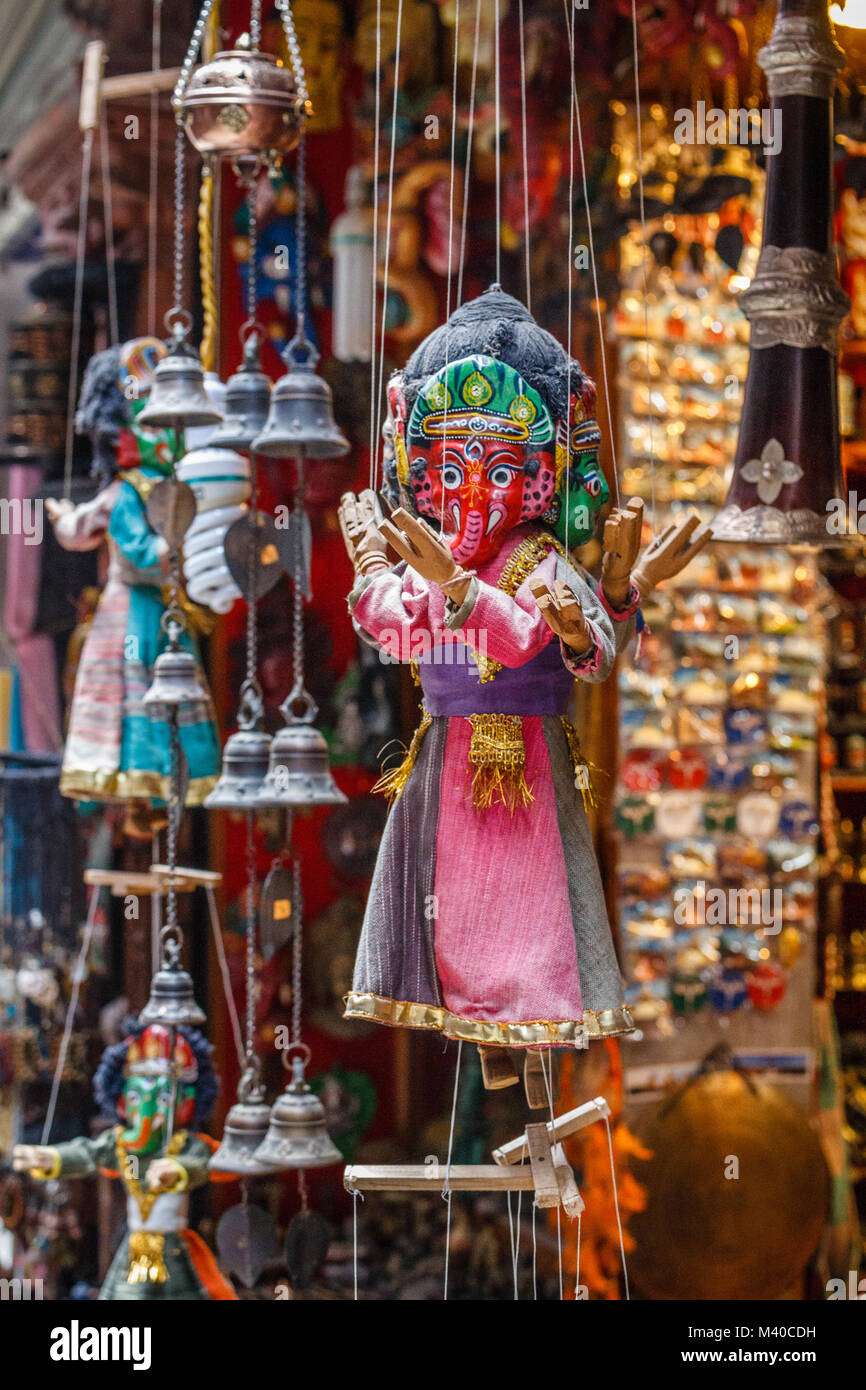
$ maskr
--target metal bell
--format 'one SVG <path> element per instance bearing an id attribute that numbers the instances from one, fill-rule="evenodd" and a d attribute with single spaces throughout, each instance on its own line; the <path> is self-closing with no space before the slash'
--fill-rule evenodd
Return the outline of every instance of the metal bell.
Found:
<path id="1" fill-rule="evenodd" d="M 137 418 L 136 424 L 153 428 L 172 428 L 179 431 L 189 426 L 204 426 L 218 423 L 223 418 L 205 390 L 204 375 L 198 353 L 185 341 L 189 328 L 189 316 L 183 311 L 177 317 L 169 352 L 157 365 L 147 404 Z"/>
<path id="2" fill-rule="evenodd" d="M 168 719 L 173 711 L 182 706 L 188 711 L 193 708 L 203 715 L 209 714 L 211 706 L 211 697 L 193 653 L 179 648 L 178 639 L 181 629 L 175 621 L 168 623 L 169 647 L 155 660 L 152 682 L 141 702 L 152 719 Z"/>
<path id="3" fill-rule="evenodd" d="M 169 1026 L 200 1025 L 206 1021 L 206 1016 L 194 998 L 192 978 L 180 963 L 180 942 L 171 934 L 171 928 L 163 928 L 163 962 L 152 978 L 149 1001 L 139 1015 L 139 1021 L 143 1024 L 161 1023 Z"/>
<path id="4" fill-rule="evenodd" d="M 323 459 L 338 457 L 348 452 L 350 445 L 334 419 L 331 388 L 315 371 L 318 354 L 301 329 L 282 354 L 288 370 L 273 387 L 268 417 L 262 431 L 253 442 L 254 451 L 268 456 Z"/>
<path id="5" fill-rule="evenodd" d="M 204 802 L 205 808 L 246 810 L 255 807 L 269 768 L 269 757 L 272 741 L 270 735 L 263 731 L 253 728 L 237 730 L 227 741 L 224 749 L 222 768 L 219 780 Z"/>
<path id="6" fill-rule="evenodd" d="M 260 353 L 260 330 L 254 327 L 244 341 L 243 361 L 238 370 L 227 382 L 223 420 L 211 437 L 210 443 L 213 447 L 247 450 L 263 429 L 268 415 L 271 393 L 271 379 L 261 370 Z"/>
<path id="7" fill-rule="evenodd" d="M 241 1077 L 237 1090 L 238 1099 L 227 1114 L 221 1143 L 207 1165 L 213 1172 L 236 1173 L 242 1176 L 256 1176 L 274 1172 L 273 1167 L 256 1159 L 256 1151 L 266 1138 L 268 1133 L 271 1107 L 266 1103 L 258 1058 L 253 1058 Z"/>
<path id="8" fill-rule="evenodd" d="M 292 69 L 278 63 L 272 55 L 251 49 L 245 35 L 233 49 L 220 52 L 194 71 L 176 108 L 192 143 L 203 154 L 237 157 L 244 155 L 256 155 L 266 158 L 288 153 L 297 146 L 301 117 L 307 108 L 299 96 Z"/>
<path id="9" fill-rule="evenodd" d="M 324 1106 L 305 1081 L 305 1067 L 310 1055 L 308 1047 L 300 1043 L 291 1060 L 292 1080 L 271 1108 L 268 1132 L 254 1156 L 271 1171 L 283 1169 L 304 1169 L 322 1167 L 344 1162 L 342 1156 L 328 1134 Z"/>
<path id="10" fill-rule="evenodd" d="M 258 808 L 281 807 L 302 807 L 343 804 L 347 799 L 335 782 L 330 770 L 327 744 L 321 733 L 312 726 L 318 709 L 307 692 L 293 690 L 281 707 L 288 724 L 274 736 L 271 745 L 268 771 L 254 803 Z"/>

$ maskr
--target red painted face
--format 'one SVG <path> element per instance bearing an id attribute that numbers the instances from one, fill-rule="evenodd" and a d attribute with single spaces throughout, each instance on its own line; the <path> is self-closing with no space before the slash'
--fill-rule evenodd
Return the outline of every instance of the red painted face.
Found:
<path id="1" fill-rule="evenodd" d="M 455 561 L 461 565 L 482 564 L 496 554 L 507 534 L 523 520 L 526 479 L 524 448 L 504 441 L 483 437 L 434 441 L 426 450 L 416 449 L 415 454 L 423 454 L 427 462 L 426 472 L 420 477 L 413 469 L 412 482 L 419 513 L 437 521 L 441 518 Z M 544 472 L 553 467 L 550 456 L 538 454 Z"/>

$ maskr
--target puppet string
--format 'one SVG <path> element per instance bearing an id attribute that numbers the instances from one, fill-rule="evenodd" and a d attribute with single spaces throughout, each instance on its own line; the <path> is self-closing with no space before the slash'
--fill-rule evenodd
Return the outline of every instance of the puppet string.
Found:
<path id="1" fill-rule="evenodd" d="M 516 1221 L 513 1220 L 512 1203 L 512 1192 L 507 1192 L 507 1200 L 513 1281 L 513 1295 L 516 1302 L 519 1298 L 518 1281 L 520 1226 L 522 1197 L 522 1192 L 518 1192 Z"/>
<path id="2" fill-rule="evenodd" d="M 208 903 L 209 917 L 212 929 L 222 984 L 239 1063 L 242 1072 L 244 1067 L 244 1049 L 239 1019 L 231 985 L 230 977 L 213 889 L 208 885 L 206 892 Z"/>
<path id="3" fill-rule="evenodd" d="M 158 203 L 157 192 L 158 172 L 159 92 L 154 88 L 150 95 L 149 152 L 148 225 L 148 253 L 147 320 L 150 337 L 156 334 L 156 312 L 157 296 L 156 277 L 158 230 Z M 151 67 L 154 74 L 160 70 L 161 54 L 161 25 L 163 0 L 154 0 L 153 6 L 151 40 Z"/>
<path id="4" fill-rule="evenodd" d="M 543 1049 L 540 1053 L 543 1077 L 548 1098 L 552 1133 L 555 1120 L 552 1083 L 553 1055 L 549 1052 L 550 1066 L 550 1074 L 547 1069 L 545 1052 Z M 559 1295 L 561 1301 L 564 1295 L 563 1274 L 563 1255 L 562 1244 L 561 1201 L 556 1207 L 557 1217 L 558 1272 L 559 1284 Z"/>
<path id="5" fill-rule="evenodd" d="M 94 885 L 90 898 L 87 917 L 81 945 L 72 978 L 72 987 L 64 1021 L 64 1026 L 53 1076 L 49 1100 L 40 1141 L 41 1145 L 47 1145 L 53 1124 L 57 1101 L 82 983 L 85 977 L 85 968 L 94 932 L 100 888 Z"/>
<path id="6" fill-rule="evenodd" d="M 396 28 L 396 48 L 394 62 L 394 88 L 392 105 L 385 244 L 383 267 L 383 290 L 381 314 L 381 334 L 379 352 L 379 388 L 376 394 L 376 427 L 375 431 L 376 461 L 374 472 L 374 487 L 378 472 L 378 455 L 382 424 L 382 390 L 384 383 L 384 365 L 392 220 L 393 198 L 400 68 L 402 12 L 403 0 L 398 0 Z"/>
<path id="7" fill-rule="evenodd" d="M 652 526 L 655 534 L 656 524 L 655 476 L 654 418 L 652 402 L 652 383 L 648 311 L 647 234 L 645 209 L 639 66 L 638 24 L 636 6 L 636 0 L 632 0 L 633 53 L 638 180 L 642 246 L 642 270 L 644 313 L 644 339 L 647 379 L 647 399 L 650 445 L 650 471 Z"/>
<path id="8" fill-rule="evenodd" d="M 353 1187 L 351 1195 L 353 1199 L 353 1279 L 354 1301 L 359 1301 L 358 1284 L 358 1201 L 365 1201 L 363 1193 L 358 1189 Z"/>
<path id="9" fill-rule="evenodd" d="M 454 54 L 452 84 L 451 139 L 449 186 L 448 252 L 448 271 L 446 288 L 445 335 L 445 361 L 446 367 L 450 362 L 450 325 L 454 238 L 454 193 L 456 149 L 457 103 L 457 90 L 459 39 L 459 0 L 455 0 Z M 445 505 L 445 487 L 441 488 L 440 529 L 444 531 Z M 443 424 L 443 436 L 447 443 L 447 427 L 449 396 L 446 391 Z"/>
<path id="10" fill-rule="evenodd" d="M 531 312 L 530 232 L 529 223 L 529 191 L 526 74 L 525 49 L 524 8 L 523 0 L 518 0 L 518 18 L 520 53 L 521 91 L 521 114 L 522 136 L 524 225 L 525 281 L 526 308 Z"/>
<path id="11" fill-rule="evenodd" d="M 374 116 L 373 175 L 372 202 L 373 224 L 371 308 L 371 375 L 369 487 L 375 489 L 378 447 L 376 432 L 378 405 L 378 396 L 383 384 L 379 381 L 377 389 L 376 328 L 378 260 L 378 191 L 381 95 L 381 0 L 377 0 L 376 21 L 375 109 Z"/>
<path id="12" fill-rule="evenodd" d="M 463 1042 L 459 1039 L 456 1065 L 450 1124 L 449 1139 L 445 1178 L 442 1193 L 443 1200 L 447 1202 L 446 1244 L 445 1253 L 443 1300 L 447 1302 L 449 1275 L 452 1195 L 450 1184 L 450 1176 L 456 1119 L 456 1113 Z"/>
<path id="13" fill-rule="evenodd" d="M 581 1243 L 581 1231 L 582 1215 L 579 1211 L 577 1218 L 576 1266 L 575 1287 L 575 1301 L 579 1300 L 580 1294 L 580 1265 Z"/>
<path id="14" fill-rule="evenodd" d="M 462 303 L 463 291 L 463 275 L 465 259 L 471 160 L 474 130 L 474 118 L 479 50 L 481 5 L 481 0 L 476 0 L 474 40 L 468 121 L 466 159 L 464 177 L 463 204 L 461 222 L 461 240 L 458 272 L 457 307 Z"/>
<path id="15" fill-rule="evenodd" d="M 113 218 L 113 205 L 110 160 L 110 151 L 106 110 L 103 102 L 100 108 L 100 157 L 103 199 L 104 230 L 106 249 L 107 292 L 109 320 L 109 338 L 112 346 L 119 342 L 119 326 L 116 259 Z"/>
<path id="16" fill-rule="evenodd" d="M 87 232 L 87 219 L 93 144 L 93 128 L 85 132 L 82 145 L 81 183 L 80 187 L 76 249 L 70 365 L 68 390 L 64 474 L 64 498 L 68 499 L 71 494 L 73 452 L 78 384 L 79 357 L 81 346 L 81 332 L 84 268 Z"/>
<path id="17" fill-rule="evenodd" d="M 500 17 L 499 0 L 494 0 L 494 102 L 495 112 L 494 117 L 495 139 L 495 258 L 497 283 L 501 282 L 501 127 L 500 58 Z"/>
<path id="18" fill-rule="evenodd" d="M 532 1209 L 532 1276 L 533 1298 L 536 1302 L 538 1298 L 537 1281 L 537 1236 L 536 1227 L 537 1199 L 533 1196 Z"/>
<path id="19" fill-rule="evenodd" d="M 612 1135 L 609 1117 L 606 1114 L 605 1118 L 610 1162 L 611 1178 L 619 1239 L 626 1301 L 630 1301 L 630 1294 L 623 1235 L 617 1189 L 612 1140 Z"/>
<path id="20" fill-rule="evenodd" d="M 580 158 L 583 198 L 586 215 L 590 256 L 599 340 L 599 348 L 605 397 L 609 445 L 611 454 L 615 503 L 619 504 L 619 484 L 615 434 L 608 377 L 604 327 L 600 297 L 589 194 L 579 97 L 575 74 L 573 38 L 567 0 L 563 0 L 570 47 L 571 83 Z"/>

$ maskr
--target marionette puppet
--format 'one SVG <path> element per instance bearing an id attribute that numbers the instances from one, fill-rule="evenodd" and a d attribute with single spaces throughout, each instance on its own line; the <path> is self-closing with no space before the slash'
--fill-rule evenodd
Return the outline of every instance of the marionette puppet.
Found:
<path id="1" fill-rule="evenodd" d="M 188 1192 L 209 1181 L 208 1163 L 215 1145 L 195 1130 L 209 1115 L 218 1089 L 208 1042 L 195 1028 L 133 1023 L 125 1040 L 106 1049 L 94 1080 L 94 1092 L 100 1108 L 116 1115 L 119 1122 L 93 1139 L 82 1137 L 55 1146 L 18 1144 L 13 1151 L 13 1167 L 41 1180 L 84 1178 L 100 1172 L 123 1183 L 127 1193 L 127 1227 L 99 1293 L 99 1300 L 161 1299 L 187 1301 L 236 1299 L 235 1292 L 219 1271 L 208 1246 L 187 1226 Z"/>
<path id="2" fill-rule="evenodd" d="M 547 1104 L 541 1049 L 587 1046 L 588 1041 L 631 1031 L 586 812 L 587 770 L 568 713 L 574 680 L 603 681 L 632 635 L 641 598 L 659 578 L 676 573 L 706 541 L 696 517 L 663 533 L 636 565 L 643 510 L 639 500 L 611 513 L 605 525 L 602 579 L 598 587 L 567 552 L 588 540 L 609 498 L 598 463 L 593 382 L 519 302 L 495 287 L 460 308 L 418 348 L 390 386 L 386 481 L 389 499 L 404 503 L 384 522 L 373 493 L 344 497 L 340 519 L 357 578 L 348 602 L 357 630 L 392 659 L 415 661 L 423 696 L 423 718 L 403 765 L 384 781 L 397 796 L 386 824 L 368 901 L 346 1016 L 427 1029 L 480 1044 L 485 1085 L 495 1089 L 518 1080 L 510 1049 L 525 1049 L 524 1076 L 531 1105 Z M 402 559 L 392 568 L 387 545 Z"/>
<path id="3" fill-rule="evenodd" d="M 148 809 L 170 800 L 170 748 L 168 724 L 150 719 L 141 702 L 150 684 L 153 664 L 168 640 L 162 626 L 169 561 L 169 543 L 154 530 L 147 516 L 147 500 L 155 484 L 171 472 L 171 438 L 168 432 L 150 430 L 135 423 L 145 404 L 152 372 L 165 346 L 149 338 L 97 353 L 86 369 L 76 423 L 79 431 L 91 436 L 95 471 L 102 485 L 94 499 L 74 507 L 67 499 L 45 503 L 59 543 L 68 550 L 93 550 L 107 540 L 109 556 L 107 581 L 81 655 L 71 707 L 60 784 L 62 794 L 84 801 L 131 802 L 127 828 L 149 838 Z M 212 713 L 203 719 L 183 711 L 179 735 L 189 771 L 186 804 L 200 804 L 216 783 L 220 764 L 219 742 Z M 191 639 L 183 632 L 180 645 L 191 646 Z"/>

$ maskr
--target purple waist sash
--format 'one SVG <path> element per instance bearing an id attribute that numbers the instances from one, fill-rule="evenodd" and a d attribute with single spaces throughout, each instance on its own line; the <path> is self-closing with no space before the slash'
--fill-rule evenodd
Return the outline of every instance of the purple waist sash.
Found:
<path id="1" fill-rule="evenodd" d="M 465 716 L 473 714 L 492 713 L 532 716 L 568 713 L 574 678 L 564 665 L 558 641 L 553 640 L 540 653 L 522 666 L 514 668 L 502 667 L 492 680 L 482 683 L 474 660 L 462 644 L 436 648 L 418 663 L 425 708 L 431 716 Z"/>

